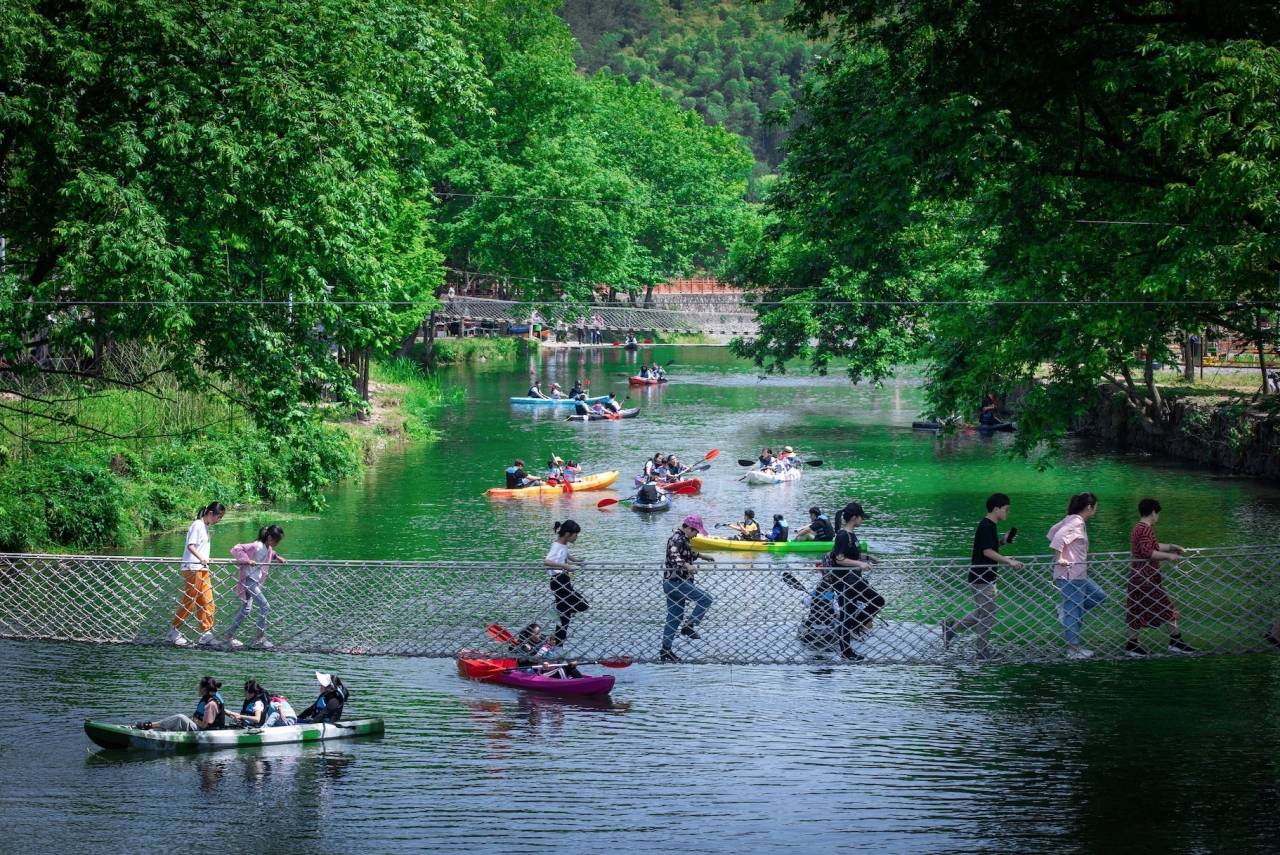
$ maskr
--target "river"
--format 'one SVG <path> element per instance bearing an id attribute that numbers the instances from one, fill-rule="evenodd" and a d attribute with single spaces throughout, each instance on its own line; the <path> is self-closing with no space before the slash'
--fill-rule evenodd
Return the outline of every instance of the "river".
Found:
<path id="1" fill-rule="evenodd" d="M 6 821 L 0 852 L 116 850 L 147 852 L 209 847 L 232 851 L 581 851 L 710 852 L 751 851 L 1275 851 L 1280 834 L 1280 656 L 1257 656 L 996 666 L 755 667 L 635 665 L 621 672 L 609 706 L 577 705 L 459 679 L 449 661 L 0 642 L 0 801 Z M 682 499 L 679 510 L 726 522 L 753 506 L 763 521 L 781 511 L 797 526 L 811 503 L 832 509 L 855 497 L 869 510 L 864 539 L 885 555 L 965 555 L 986 494 L 999 489 L 1014 497 L 1010 522 L 1024 531 L 1012 554 L 1043 555 L 1045 529 L 1060 517 L 1068 495 L 1087 488 L 1101 497 L 1091 529 L 1095 550 L 1123 549 L 1139 497 L 1155 494 L 1165 505 L 1160 537 L 1198 547 L 1273 542 L 1280 523 L 1280 489 L 1213 472 L 1071 444 L 1048 471 L 1006 456 L 1008 437 L 939 439 L 909 429 L 923 401 L 918 381 L 906 377 L 878 389 L 807 375 L 766 379 L 712 348 L 656 348 L 656 359 L 676 360 L 668 386 L 631 392 L 643 415 L 623 423 L 577 425 L 505 401 L 527 388 L 529 369 L 564 383 L 579 375 L 624 394 L 625 353 L 557 354 L 539 361 L 462 367 L 448 379 L 466 388 L 466 403 L 441 415 L 441 440 L 384 456 L 362 480 L 334 492 L 321 515 L 288 508 L 215 528 L 215 551 L 248 539 L 255 525 L 277 515 L 288 532 L 281 552 L 294 558 L 542 558 L 554 520 L 573 515 L 585 529 L 576 551 L 592 559 L 658 557 L 675 518 L 594 509 L 601 493 L 543 502 L 492 502 L 481 495 L 515 456 L 542 463 L 551 452 L 631 476 L 654 451 L 677 451 L 688 461 L 722 448 L 700 496 Z M 96 751 L 78 730 L 84 717 L 128 721 L 187 708 L 198 675 L 212 672 L 233 685 L 250 676 L 305 703 L 313 669 L 336 670 L 354 690 L 352 710 L 386 717 L 387 735 L 366 741 L 176 758 L 128 758 Z M 783 443 L 824 462 L 791 486 L 748 488 L 734 460 Z M 166 535 L 141 551 L 177 555 L 182 538 Z"/>

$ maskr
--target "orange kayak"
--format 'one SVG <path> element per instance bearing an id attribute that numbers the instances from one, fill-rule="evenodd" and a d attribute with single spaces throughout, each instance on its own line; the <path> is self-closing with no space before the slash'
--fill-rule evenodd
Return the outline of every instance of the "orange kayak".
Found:
<path id="1" fill-rule="evenodd" d="M 565 492 L 563 485 L 543 485 L 520 488 L 491 488 L 485 492 L 485 497 L 498 499 L 535 498 L 554 496 Z M 586 476 L 571 484 L 572 493 L 606 489 L 618 479 L 619 471 L 608 471 Z"/>

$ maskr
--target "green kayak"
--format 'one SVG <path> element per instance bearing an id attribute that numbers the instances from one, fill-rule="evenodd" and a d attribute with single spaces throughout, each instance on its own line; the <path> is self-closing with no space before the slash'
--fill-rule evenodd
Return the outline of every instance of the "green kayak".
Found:
<path id="1" fill-rule="evenodd" d="M 197 732 L 187 732 L 144 730 L 130 726 L 85 720 L 84 729 L 89 738 L 99 746 L 112 749 L 132 749 L 165 752 L 187 753 L 232 748 L 346 739 L 384 733 L 384 723 L 382 718 L 368 718 L 335 723 L 311 723 L 277 727 L 244 729 L 236 728 Z"/>
<path id="2" fill-rule="evenodd" d="M 726 538 L 695 536 L 691 542 L 695 550 L 718 550 L 731 551 L 806 554 L 825 554 L 831 551 L 833 544 L 829 541 L 788 541 L 782 542 L 737 540 Z"/>

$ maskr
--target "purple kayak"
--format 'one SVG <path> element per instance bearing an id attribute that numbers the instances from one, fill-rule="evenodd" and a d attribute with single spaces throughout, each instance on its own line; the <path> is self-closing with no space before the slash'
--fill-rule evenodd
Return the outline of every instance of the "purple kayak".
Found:
<path id="1" fill-rule="evenodd" d="M 515 664 L 513 659 L 483 659 L 468 657 L 458 657 L 458 672 L 468 678 L 493 682 L 517 688 L 549 694 L 580 696 L 608 694 L 614 686 L 615 678 L 611 675 L 594 675 L 575 678 L 558 678 L 546 676 L 523 669 L 510 667 Z"/>

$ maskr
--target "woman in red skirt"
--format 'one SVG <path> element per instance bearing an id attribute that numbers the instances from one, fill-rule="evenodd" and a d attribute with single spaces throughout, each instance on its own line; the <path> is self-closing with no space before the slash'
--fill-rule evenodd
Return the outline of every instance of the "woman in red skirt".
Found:
<path id="1" fill-rule="evenodd" d="M 1148 627 L 1166 626 L 1169 634 L 1168 648 L 1171 653 L 1183 654 L 1194 653 L 1195 649 L 1182 640 L 1178 625 L 1179 612 L 1163 586 L 1163 579 L 1159 568 L 1161 561 L 1180 561 L 1185 549 L 1177 544 L 1161 544 L 1155 537 L 1154 526 L 1159 518 L 1161 507 L 1158 501 L 1152 498 L 1143 498 L 1139 504 L 1140 520 L 1131 531 L 1131 549 L 1132 565 L 1127 587 L 1126 610 L 1126 622 L 1128 629 L 1128 640 L 1125 647 L 1126 654 L 1135 657 L 1146 656 L 1150 652 L 1139 643 L 1139 630 Z"/>

